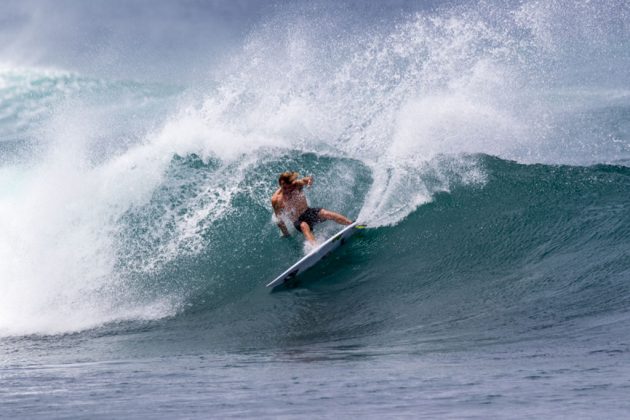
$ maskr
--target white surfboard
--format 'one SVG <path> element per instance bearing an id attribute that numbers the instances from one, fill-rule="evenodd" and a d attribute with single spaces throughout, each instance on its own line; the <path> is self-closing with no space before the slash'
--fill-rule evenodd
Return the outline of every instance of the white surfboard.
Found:
<path id="1" fill-rule="evenodd" d="M 310 268 L 327 255 L 340 246 L 360 229 L 364 229 L 367 225 L 362 225 L 355 222 L 346 227 L 319 246 L 297 262 L 275 279 L 268 284 L 267 287 L 274 287 L 283 284 L 293 278 Z"/>

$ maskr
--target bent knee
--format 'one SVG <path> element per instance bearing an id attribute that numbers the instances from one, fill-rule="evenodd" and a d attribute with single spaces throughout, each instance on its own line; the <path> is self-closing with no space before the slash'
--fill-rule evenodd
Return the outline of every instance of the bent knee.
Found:
<path id="1" fill-rule="evenodd" d="M 300 227 L 303 232 L 305 231 L 309 231 L 311 230 L 310 227 L 307 222 L 301 222 L 300 225 Z"/>
<path id="2" fill-rule="evenodd" d="M 325 209 L 321 209 L 318 214 L 318 218 L 319 217 L 323 219 L 329 219 L 332 217 L 332 213 L 329 211 Z"/>

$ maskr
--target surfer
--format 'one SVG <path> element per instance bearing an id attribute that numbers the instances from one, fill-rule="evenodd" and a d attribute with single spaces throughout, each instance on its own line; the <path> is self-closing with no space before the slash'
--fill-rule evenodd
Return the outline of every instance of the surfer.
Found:
<path id="1" fill-rule="evenodd" d="M 271 199 L 273 209 L 277 219 L 277 225 L 284 236 L 289 236 L 289 232 L 283 220 L 283 216 L 289 219 L 297 230 L 302 233 L 311 244 L 316 245 L 317 243 L 312 231 L 314 226 L 318 223 L 328 220 L 332 220 L 343 225 L 350 225 L 352 221 L 340 214 L 321 208 L 309 207 L 303 191 L 303 187 L 312 185 L 313 181 L 312 176 L 308 176 L 298 180 L 298 172 L 287 171 L 280 174 L 278 181 L 280 186 Z"/>

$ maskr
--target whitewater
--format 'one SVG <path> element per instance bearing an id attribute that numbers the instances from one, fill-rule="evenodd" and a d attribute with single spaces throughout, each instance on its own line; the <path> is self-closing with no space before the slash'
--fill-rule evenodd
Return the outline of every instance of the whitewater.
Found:
<path id="1" fill-rule="evenodd" d="M 504 2 L 277 2 L 156 3 L 151 11 L 142 3 L 10 1 L 0 7 L 7 23 L 0 28 L 0 310 L 0 416 L 9 418 L 214 417 L 412 417 L 428 418 L 621 417 L 628 412 L 630 328 L 630 8 L 625 1 L 572 2 Z M 280 238 L 269 204 L 279 173 L 289 169 L 315 177 L 308 201 L 367 223 L 370 228 L 301 278 L 295 287 L 272 294 L 263 286 L 303 255 L 302 237 Z M 330 223 L 317 226 L 316 235 L 327 238 L 337 227 Z"/>

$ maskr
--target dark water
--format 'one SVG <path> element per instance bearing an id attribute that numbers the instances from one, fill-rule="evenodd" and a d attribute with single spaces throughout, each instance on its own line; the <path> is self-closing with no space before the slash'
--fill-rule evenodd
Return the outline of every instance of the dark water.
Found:
<path id="1" fill-rule="evenodd" d="M 0 30 L 3 39 L 12 39 L 0 56 L 0 127 L 0 417 L 11 418 L 404 417 L 435 418 L 626 417 L 630 407 L 630 97 L 628 89 L 628 6 L 612 2 L 531 2 L 367 5 L 319 3 L 177 5 L 159 3 L 153 13 L 133 2 L 121 9 L 68 2 L 55 9 L 47 2 L 6 3 L 5 12 L 19 21 Z M 298 279 L 294 286 L 272 293 L 263 286 L 305 253 L 300 235 L 281 239 L 268 205 L 278 174 L 288 168 L 312 175 L 316 182 L 308 192 L 309 201 L 368 223 L 370 228 Z M 105 22 L 54 29 L 45 12 L 56 22 L 70 23 L 104 13 Z M 201 23 L 227 17 L 232 21 L 211 37 Z M 48 51 L 31 63 L 18 53 L 28 48 Z M 181 31 L 168 36 L 148 31 L 165 23 Z M 317 227 L 318 238 L 330 236 L 338 227 L 329 222 Z M 93 58 L 80 54 L 79 35 L 93 48 Z M 154 63 L 154 70 L 143 72 L 139 57 Z M 47 37 L 28 29 L 39 23 Z M 210 56 L 192 60 L 206 46 Z"/>

